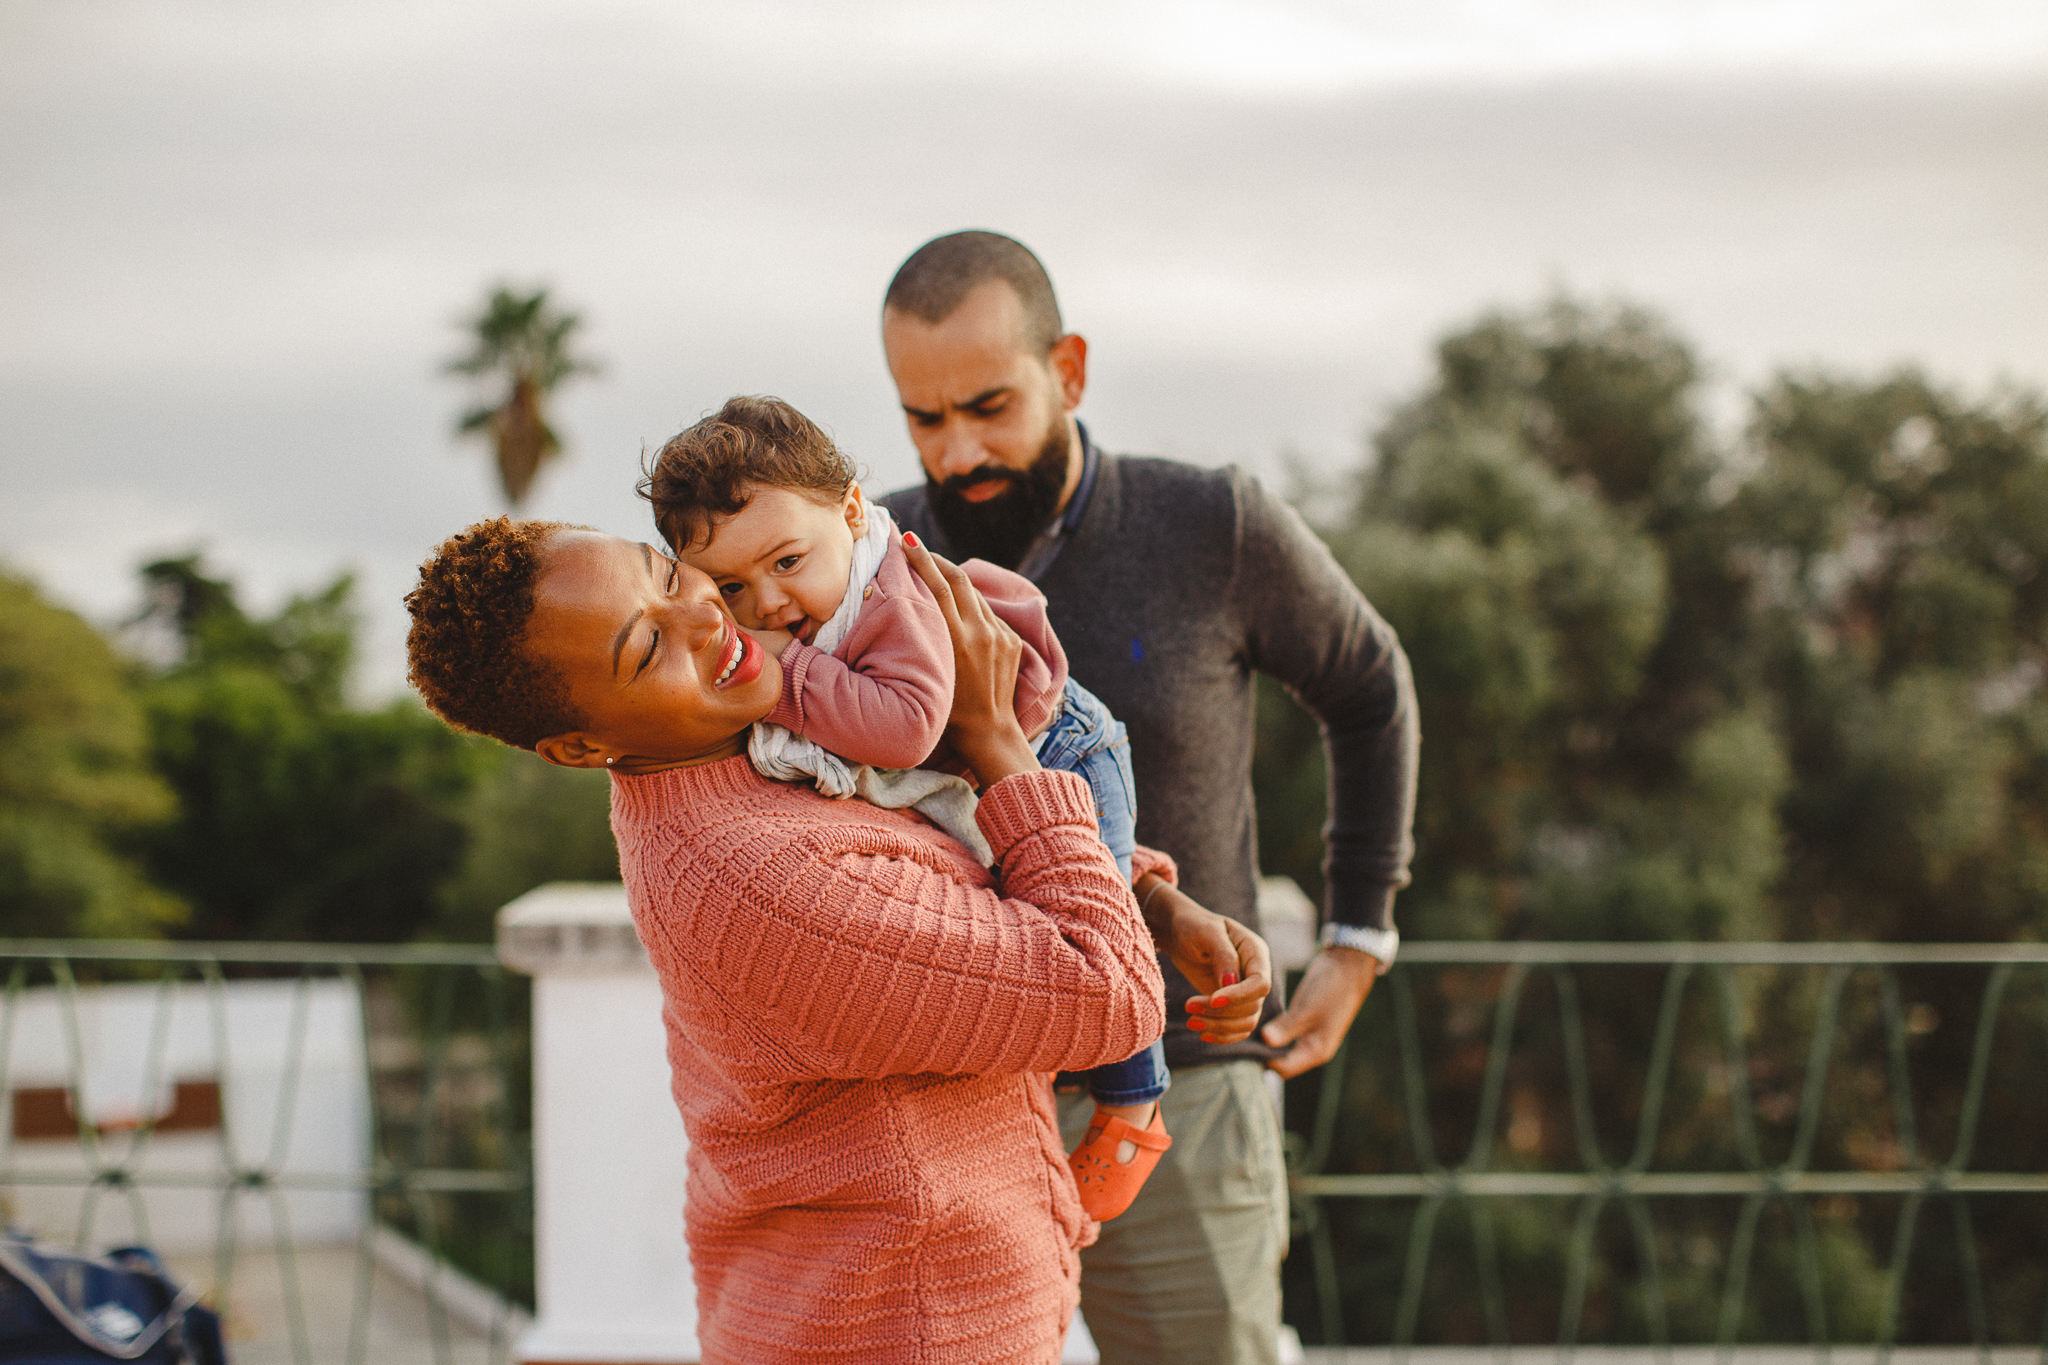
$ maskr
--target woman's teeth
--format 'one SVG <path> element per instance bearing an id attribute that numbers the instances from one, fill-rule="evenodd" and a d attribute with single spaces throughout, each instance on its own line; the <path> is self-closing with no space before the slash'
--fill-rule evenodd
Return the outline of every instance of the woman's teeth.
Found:
<path id="1" fill-rule="evenodd" d="M 744 637 L 739 637 L 735 642 L 737 646 L 734 650 L 731 657 L 715 681 L 715 685 L 723 684 L 731 675 L 745 654 L 746 648 Z"/>

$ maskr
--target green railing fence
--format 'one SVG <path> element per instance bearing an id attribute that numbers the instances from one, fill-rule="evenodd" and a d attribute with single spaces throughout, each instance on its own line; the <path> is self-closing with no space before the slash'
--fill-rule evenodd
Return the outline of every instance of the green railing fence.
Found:
<path id="1" fill-rule="evenodd" d="M 1290 1316 L 1312 1344 L 1639 1345 L 1868 1344 L 2038 1344 L 2048 1349 L 2048 946 L 1407 943 L 1332 1064 L 1289 1085 L 1290 1161 L 1297 1243 L 1288 1267 Z M 210 1260 L 215 1299 L 233 1309 L 244 1203 L 268 1210 L 292 1362 L 330 1359 L 343 1347 L 309 1325 L 290 1200 L 311 1193 L 359 1197 L 345 1359 L 369 1361 L 376 1239 L 393 1231 L 514 1300 L 532 1301 L 528 984 L 482 947 L 0 941 L 0 1092 L 16 1099 L 16 1122 L 0 1139 L 0 1197 L 59 1189 L 77 1194 L 72 1241 L 98 1248 L 110 1202 L 146 1231 L 152 1198 L 197 1191 L 218 1202 Z M 168 1088 L 176 1011 L 202 1009 L 210 1074 L 225 1079 L 253 1040 L 236 1038 L 231 985 L 266 981 L 276 1004 L 262 1045 L 283 1061 L 264 1123 L 216 1097 L 219 1159 L 203 1171 L 151 1159 L 172 1136 L 154 1109 L 110 1126 L 87 1111 L 91 1003 L 117 987 L 143 995 L 142 1091 Z M 353 1169 L 309 1169 L 292 1159 L 293 1112 L 323 989 L 356 1000 L 368 1139 Z M 24 1140 L 19 1072 L 37 1008 L 60 1023 L 68 1166 L 29 1158 L 51 1139 Z M 430 1359 L 449 1365 L 462 1355 L 429 1274 Z M 507 1359 L 513 1323 L 505 1321 L 483 1358 Z"/>
<path id="2" fill-rule="evenodd" d="M 1556 1344 L 1717 1345 L 1723 1353 L 1764 1340 L 1863 1345 L 2039 1343 L 2048 1362 L 2048 1004 L 2020 984 L 2048 985 L 2048 945 L 1407 943 L 1329 1066 L 1290 1085 L 1290 1160 L 1296 1239 L 1288 1311 L 1307 1339 L 1327 1345 Z M 1923 1236 L 1931 1204 L 1947 1205 L 1950 1238 Z M 1456 1248 L 1444 1249 L 1450 1206 L 1468 1214 Z M 1765 1213 L 1781 1210 L 1784 1235 L 1759 1239 Z"/>
<path id="3" fill-rule="evenodd" d="M 351 1365 L 392 1355 L 369 1335 L 382 1255 L 393 1244 L 418 1264 L 413 1290 L 425 1300 L 428 1343 L 417 1359 L 505 1361 L 517 1318 L 499 1312 L 479 1350 L 474 1323 L 479 1280 L 493 1306 L 532 1300 L 528 982 L 501 970 L 491 947 L 0 940 L 0 1085 L 13 1121 L 0 1140 L 0 1194 L 12 1219 L 19 1204 L 76 1191 L 76 1229 L 38 1228 L 42 1236 L 95 1252 L 111 1241 L 109 1223 L 141 1241 L 166 1234 L 165 1205 L 182 1200 L 188 1224 L 195 1194 L 211 1202 L 210 1299 L 236 1321 L 237 1271 L 257 1253 L 242 1244 L 252 1202 L 268 1224 L 264 1289 L 282 1300 L 284 1343 L 260 1355 L 301 1365 L 337 1357 L 339 1326 L 309 1322 L 309 1300 L 332 1309 L 346 1277 L 346 1358 Z M 293 1151 L 333 1118 L 306 1109 L 323 1098 L 304 1082 L 313 1050 L 338 1048 L 312 1035 L 338 1018 L 360 1034 L 338 1045 L 353 1075 L 340 1148 L 357 1153 L 345 1170 Z M 89 1054 L 126 1050 L 130 1088 L 143 1096 L 177 1095 L 109 1126 L 88 1110 L 88 1094 L 110 1088 Z M 321 1202 L 352 1229 L 353 1255 L 333 1251 L 312 1271 L 292 1212 Z M 458 1352 L 445 1291 L 467 1284 L 470 1325 Z M 102 1007 L 117 996 L 129 1008 L 115 1020 L 126 1038 L 109 1041 Z M 255 1053 L 269 1059 L 259 1084 L 238 1079 Z M 262 985 L 252 1013 L 245 983 Z M 39 1065 L 41 1084 L 19 1083 Z M 62 1076 L 49 1075 L 53 1049 Z M 165 1157 L 182 1141 L 184 1159 Z"/>

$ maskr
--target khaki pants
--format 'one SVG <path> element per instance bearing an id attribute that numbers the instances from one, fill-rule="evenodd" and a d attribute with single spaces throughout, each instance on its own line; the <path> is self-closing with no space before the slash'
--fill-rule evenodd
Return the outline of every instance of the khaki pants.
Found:
<path id="1" fill-rule="evenodd" d="M 1128 1211 L 1102 1226 L 1099 1241 L 1082 1252 L 1081 1310 L 1105 1365 L 1277 1365 L 1280 1300 L 1279 1266 L 1287 1245 L 1287 1193 L 1280 1137 L 1260 1063 L 1242 1060 L 1176 1071 L 1162 1103 L 1166 1128 L 1174 1142 Z M 1069 1150 L 1082 1138 L 1093 1105 L 1086 1093 L 1061 1093 L 1059 1110 L 1063 1137 Z"/>

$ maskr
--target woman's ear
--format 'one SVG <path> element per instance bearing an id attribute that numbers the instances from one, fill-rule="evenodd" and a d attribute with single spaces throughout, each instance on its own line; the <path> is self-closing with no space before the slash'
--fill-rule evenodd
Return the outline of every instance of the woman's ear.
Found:
<path id="1" fill-rule="evenodd" d="M 572 768 L 602 768 L 612 766 L 619 756 L 593 741 L 582 732 L 571 732 L 566 734 L 544 738 L 536 743 L 535 752 L 546 761 L 557 766 Z"/>

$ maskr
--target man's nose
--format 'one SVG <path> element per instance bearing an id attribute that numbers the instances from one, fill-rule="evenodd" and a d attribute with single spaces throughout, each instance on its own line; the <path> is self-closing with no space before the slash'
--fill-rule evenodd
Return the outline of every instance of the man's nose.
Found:
<path id="1" fill-rule="evenodd" d="M 963 423 L 953 425 L 946 433 L 940 461 L 940 475 L 948 478 L 969 473 L 986 463 L 988 458 L 986 448 L 972 430 Z"/>

